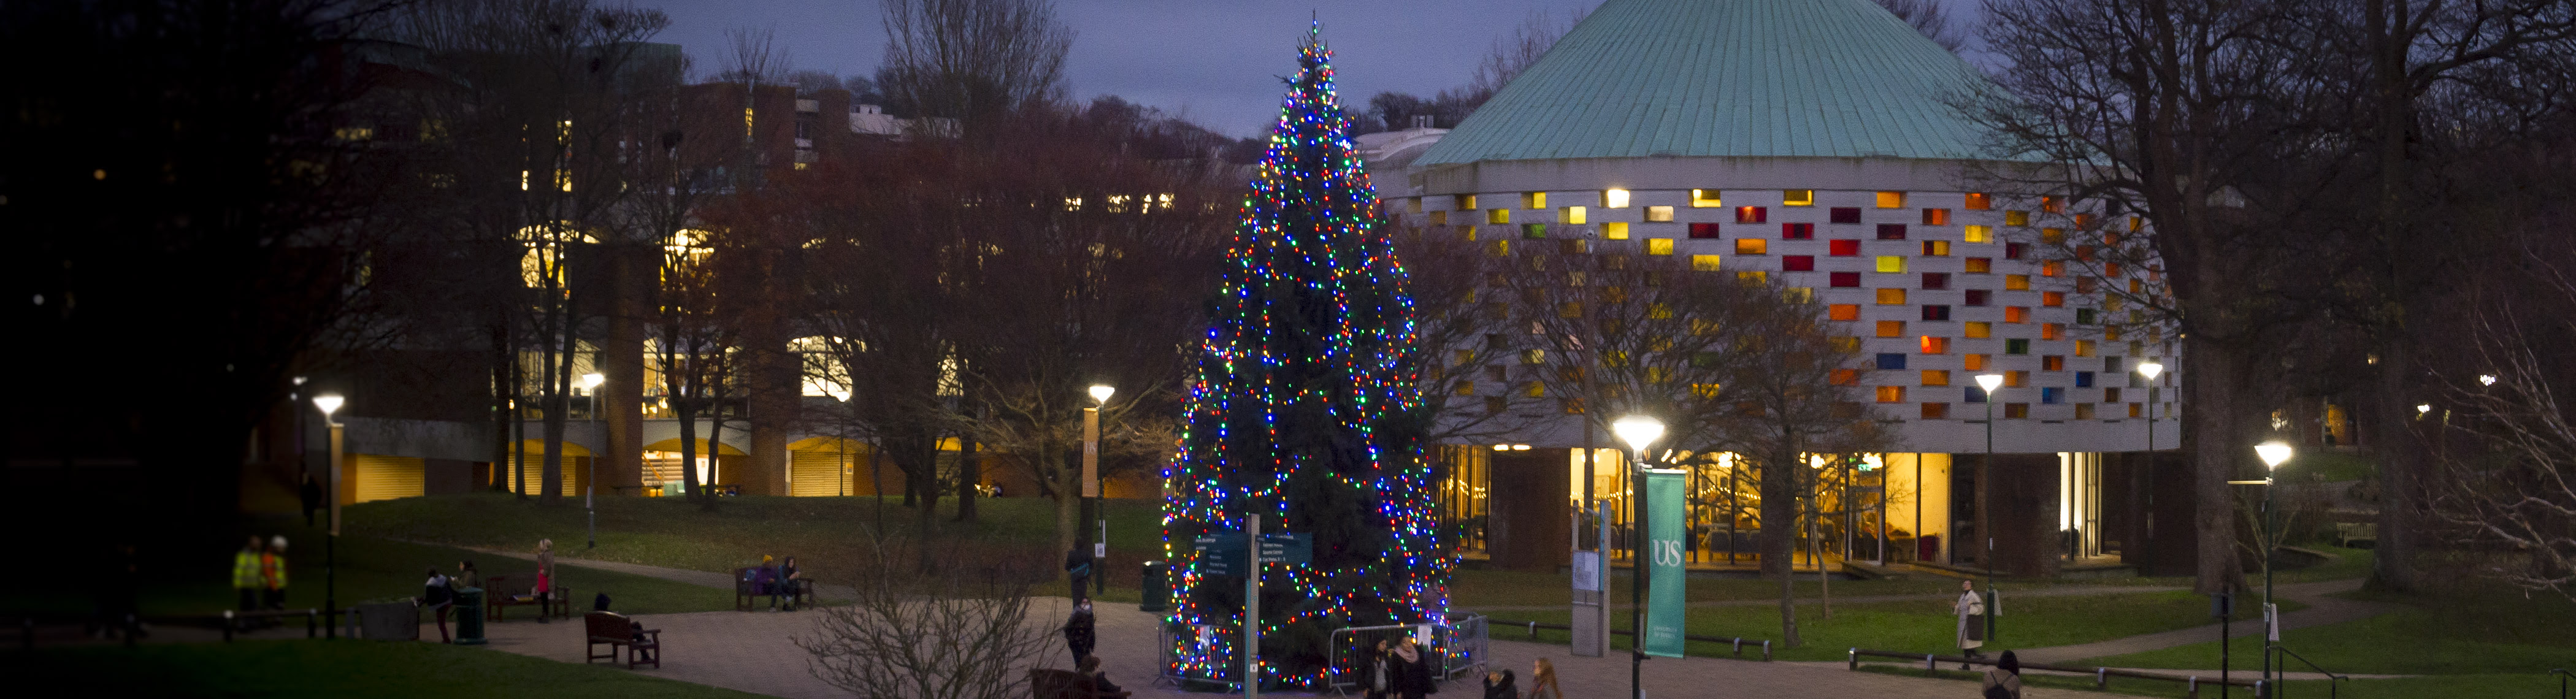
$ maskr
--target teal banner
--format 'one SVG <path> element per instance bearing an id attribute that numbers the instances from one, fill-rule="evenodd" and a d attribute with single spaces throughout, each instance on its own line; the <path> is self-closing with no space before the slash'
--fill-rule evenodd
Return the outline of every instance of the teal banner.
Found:
<path id="1" fill-rule="evenodd" d="M 1647 544 L 1650 555 L 1648 609 L 1644 648 L 1647 655 L 1667 657 L 1684 656 L 1685 595 L 1684 536 L 1686 472 L 1678 470 L 1649 470 L 1645 478 Z"/>

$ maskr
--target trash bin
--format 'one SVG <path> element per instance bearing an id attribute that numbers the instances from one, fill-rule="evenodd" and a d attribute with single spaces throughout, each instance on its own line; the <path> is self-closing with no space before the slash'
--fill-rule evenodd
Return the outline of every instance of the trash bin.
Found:
<path id="1" fill-rule="evenodd" d="M 488 643 L 485 634 L 485 591 L 478 587 L 466 587 L 457 590 L 456 600 L 451 615 L 456 624 L 455 645 L 482 645 Z"/>
<path id="2" fill-rule="evenodd" d="M 363 603 L 356 606 L 359 625 L 358 637 L 373 640 L 419 640 L 418 606 L 408 599 L 385 602 Z"/>
<path id="3" fill-rule="evenodd" d="M 1141 588 L 1140 611 L 1155 612 L 1165 611 L 1171 592 L 1164 563 L 1160 561 L 1148 561 L 1143 564 Z"/>

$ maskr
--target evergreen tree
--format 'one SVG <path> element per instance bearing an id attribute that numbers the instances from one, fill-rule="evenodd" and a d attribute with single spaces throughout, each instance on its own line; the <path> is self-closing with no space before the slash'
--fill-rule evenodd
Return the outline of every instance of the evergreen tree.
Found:
<path id="1" fill-rule="evenodd" d="M 1300 60 L 1232 241 L 1188 400 L 1180 449 L 1168 468 L 1164 536 L 1175 563 L 1177 597 L 1171 623 L 1213 627 L 1204 647 L 1197 633 L 1174 633 L 1178 674 L 1240 682 L 1243 579 L 1207 575 L 1188 548 L 1199 533 L 1242 530 L 1247 514 L 1260 513 L 1264 532 L 1288 531 L 1315 537 L 1310 566 L 1262 565 L 1262 681 L 1319 686 L 1325 678 L 1330 631 L 1341 627 L 1436 622 L 1447 607 L 1451 558 L 1438 533 L 1433 474 L 1422 453 L 1416 384 L 1421 375 L 1405 272 L 1377 223 L 1377 198 L 1348 137 L 1349 121 L 1335 99 L 1329 56 L 1316 28 L 1300 46 Z"/>

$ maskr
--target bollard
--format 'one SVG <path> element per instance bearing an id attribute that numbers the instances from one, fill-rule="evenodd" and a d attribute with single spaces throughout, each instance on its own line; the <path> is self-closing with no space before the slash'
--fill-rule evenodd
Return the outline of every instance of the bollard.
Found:
<path id="1" fill-rule="evenodd" d="M 316 638 L 318 630 L 318 614 L 316 610 L 312 608 L 307 608 L 308 634 L 308 639 Z"/>
<path id="2" fill-rule="evenodd" d="M 1534 641 L 1536 637 L 1537 625 L 1535 621 L 1528 622 L 1528 637 Z"/>
<path id="3" fill-rule="evenodd" d="M 1765 639 L 1762 643 L 1763 656 L 1763 660 L 1768 661 L 1772 660 L 1771 641 Z"/>
<path id="4" fill-rule="evenodd" d="M 1738 637 L 1733 639 L 1732 638 L 1733 654 L 1735 657 L 1740 658 L 1742 654 L 1742 638 Z"/>
<path id="5" fill-rule="evenodd" d="M 2186 699 L 2198 699 L 2199 696 L 2197 684 L 2198 680 L 2197 676 L 2188 677 Z"/>
<path id="6" fill-rule="evenodd" d="M 2266 699 L 2269 697 L 2267 690 L 2266 680 L 2258 679 L 2254 686 L 2255 699 Z"/>
<path id="7" fill-rule="evenodd" d="M 2103 668 L 2097 667 L 2096 690 L 2102 690 L 2107 688 L 2107 668 Z"/>
<path id="8" fill-rule="evenodd" d="M 222 613 L 223 627 L 222 638 L 224 642 L 231 642 L 233 638 L 235 626 L 235 613 L 231 610 L 226 610 Z"/>
<path id="9" fill-rule="evenodd" d="M 1857 670 L 1857 647 L 1850 648 L 1848 659 L 1848 670 Z"/>
<path id="10" fill-rule="evenodd" d="M 1925 657 L 1925 668 L 1928 675 L 1937 674 L 1937 667 L 1935 655 L 1927 653 Z"/>

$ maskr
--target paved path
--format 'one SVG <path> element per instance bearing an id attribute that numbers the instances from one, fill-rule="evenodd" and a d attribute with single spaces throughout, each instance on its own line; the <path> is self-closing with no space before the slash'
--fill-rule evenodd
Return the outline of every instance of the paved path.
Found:
<path id="1" fill-rule="evenodd" d="M 2005 590 L 2007 598 L 2088 596 L 2177 591 L 2189 588 L 2170 586 L 2115 586 L 2070 585 L 2026 590 Z M 1927 594 L 1840 596 L 1833 599 L 1835 604 L 1859 604 L 1883 602 L 1948 601 L 1957 598 L 1958 592 Z M 1481 613 L 1503 611 L 1561 611 L 1570 608 L 1564 604 L 1551 605 L 1514 605 L 1461 607 Z M 1719 600 L 1692 602 L 1688 606 L 1694 608 L 1745 606 L 1771 606 L 1779 604 L 1776 598 L 1766 599 Z M 1796 603 L 1803 604 L 1821 602 L 1816 598 L 1797 598 Z M 1634 604 L 1614 604 L 1613 609 L 1629 609 Z"/>
<path id="2" fill-rule="evenodd" d="M 2397 605 L 2349 600 L 2328 595 L 2356 590 L 2363 584 L 2361 579 L 2279 585 L 2277 591 L 2279 597 L 2309 605 L 2305 609 L 2281 614 L 2281 625 L 2284 630 L 2297 629 L 2360 620 L 2397 610 Z M 2022 660 L 2045 663 L 2064 663 L 2078 660 L 2142 652 L 2218 640 L 2221 634 L 2221 624 L 2210 625 L 2128 637 L 2079 645 L 2018 649 L 2017 654 Z M 2229 624 L 2234 637 L 2260 636 L 2264 627 L 2258 620 Z"/>
<path id="3" fill-rule="evenodd" d="M 669 568 L 640 564 L 567 557 L 559 552 L 555 559 L 557 564 L 625 573 L 721 589 L 732 589 L 734 584 L 727 573 Z M 494 549 L 427 542 L 411 542 L 469 549 L 479 553 L 532 561 L 536 560 L 536 554 L 527 551 Z M 847 600 L 855 597 L 855 590 L 849 586 L 818 583 L 814 589 L 819 598 Z"/>

